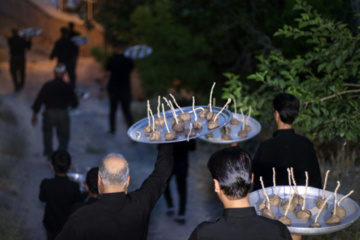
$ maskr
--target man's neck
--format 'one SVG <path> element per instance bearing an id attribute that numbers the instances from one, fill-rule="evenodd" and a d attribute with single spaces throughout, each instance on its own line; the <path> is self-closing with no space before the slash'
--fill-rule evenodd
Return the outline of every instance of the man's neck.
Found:
<path id="1" fill-rule="evenodd" d="M 224 208 L 246 208 L 251 206 L 249 200 L 249 196 L 247 196 L 241 199 L 236 200 L 222 199 L 222 201 Z"/>
<path id="2" fill-rule="evenodd" d="M 67 173 L 55 173 L 56 176 L 64 177 L 67 176 Z"/>
<path id="3" fill-rule="evenodd" d="M 277 123 L 277 129 L 280 130 L 292 129 L 292 125 L 291 124 L 287 124 L 280 121 Z"/>

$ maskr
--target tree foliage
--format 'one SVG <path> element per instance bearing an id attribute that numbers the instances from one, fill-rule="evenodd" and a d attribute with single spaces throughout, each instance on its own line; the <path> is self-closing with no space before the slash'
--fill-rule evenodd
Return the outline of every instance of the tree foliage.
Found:
<path id="1" fill-rule="evenodd" d="M 272 97 L 281 92 L 291 93 L 300 99 L 301 103 L 300 113 L 294 124 L 298 128 L 306 132 L 310 137 L 315 138 L 330 140 L 336 137 L 341 137 L 351 141 L 357 141 L 360 136 L 360 112 L 359 97 L 360 89 L 358 68 L 360 61 L 360 35 L 354 35 L 347 25 L 340 22 L 333 21 L 322 16 L 303 0 L 297 0 L 293 10 L 300 11 L 300 16 L 295 19 L 297 26 L 285 25 L 275 33 L 275 36 L 285 37 L 289 41 L 306 43 L 307 50 L 303 53 L 293 57 L 285 57 L 281 51 L 272 51 L 267 55 L 258 56 L 259 63 L 256 72 L 248 76 L 246 81 L 238 76 L 230 73 L 225 74 L 228 80 L 224 89 L 223 98 L 236 97 L 239 107 L 251 106 L 257 110 L 255 112 L 262 122 L 272 119 Z"/>

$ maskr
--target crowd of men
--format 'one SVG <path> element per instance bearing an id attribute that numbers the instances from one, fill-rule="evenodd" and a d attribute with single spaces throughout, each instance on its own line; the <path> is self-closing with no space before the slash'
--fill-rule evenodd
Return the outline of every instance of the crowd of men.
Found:
<path id="1" fill-rule="evenodd" d="M 54 177 L 42 180 L 40 187 L 39 200 L 46 203 L 43 221 L 47 234 L 47 240 L 96 239 L 140 239 L 147 239 L 150 213 L 164 191 L 169 213 L 175 210 L 168 184 L 172 175 L 176 176 L 180 202 L 177 221 L 184 224 L 186 204 L 186 179 L 188 168 L 188 150 L 194 150 L 194 146 L 188 143 L 164 144 L 159 145 L 157 158 L 152 172 L 137 190 L 128 192 L 130 181 L 130 169 L 125 157 L 117 153 L 111 153 L 104 157 L 99 166 L 90 170 L 87 175 L 86 181 L 87 197 L 80 192 L 78 184 L 69 180 L 67 173 L 71 166 L 71 155 L 67 152 L 70 135 L 69 107 L 75 108 L 79 104 L 76 93 L 76 79 L 75 68 L 79 50 L 70 38 L 79 34 L 74 31 L 74 27 L 71 23 L 69 28 L 60 28 L 61 38 L 56 42 L 50 57 L 59 60 L 54 69 L 54 79 L 43 85 L 34 101 L 32 122 L 33 126 L 38 123 L 37 115 L 44 105 L 42 129 L 44 142 L 44 154 L 51 163 L 51 167 L 54 171 Z M 189 239 L 194 240 L 207 239 L 298 239 L 302 236 L 292 236 L 286 226 L 280 222 L 257 215 L 254 207 L 249 204 L 249 191 L 261 188 L 258 177 L 262 176 L 267 186 L 272 184 L 272 168 L 277 168 L 276 182 L 280 185 L 288 185 L 287 168 L 293 167 L 297 185 L 305 185 L 304 171 L 309 173 L 309 185 L 318 188 L 322 187 L 320 170 L 313 144 L 306 138 L 295 133 L 292 125 L 299 112 L 300 102 L 296 97 L 290 94 L 283 93 L 276 96 L 273 101 L 274 117 L 278 129 L 271 138 L 261 143 L 254 158 L 238 146 L 227 147 L 213 153 L 210 157 L 207 165 L 214 183 L 214 190 L 224 208 L 223 215 L 216 220 L 204 222 L 195 227 Z M 107 88 L 110 99 L 109 124 L 109 133 L 116 134 L 116 116 L 117 102 L 121 102 L 126 124 L 130 127 L 133 123 L 130 108 L 131 97 L 130 74 L 134 67 L 133 61 L 124 56 L 124 42 L 117 42 L 114 46 L 114 55 L 108 59 L 106 66 L 108 83 Z M 15 29 L 9 43 L 11 56 L 10 67 L 16 91 L 23 89 L 25 76 L 24 69 L 25 64 L 24 51 L 31 48 L 31 41 L 20 37 Z M 55 151 L 52 143 L 54 127 L 57 134 L 59 145 Z M 63 79 L 66 72 L 69 77 L 69 83 Z M 20 82 L 16 76 L 20 71 Z"/>

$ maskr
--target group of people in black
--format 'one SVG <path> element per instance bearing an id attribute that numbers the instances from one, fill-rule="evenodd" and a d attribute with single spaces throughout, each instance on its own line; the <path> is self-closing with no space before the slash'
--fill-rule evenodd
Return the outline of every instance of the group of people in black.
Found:
<path id="1" fill-rule="evenodd" d="M 138 189 L 132 192 L 127 191 L 130 182 L 129 165 L 125 157 L 117 153 L 112 153 L 104 157 L 99 167 L 90 170 L 86 177 L 87 201 L 80 192 L 78 184 L 69 180 L 67 173 L 71 165 L 71 156 L 67 151 L 70 134 L 68 107 L 77 107 L 78 101 L 75 91 L 76 85 L 75 67 L 79 49 L 69 38 L 77 34 L 71 24 L 69 28 L 61 28 L 61 38 L 56 42 L 50 58 L 56 57 L 58 61 L 54 69 L 55 78 L 43 85 L 32 106 L 33 111 L 32 124 L 38 123 L 37 116 L 44 104 L 43 123 L 44 154 L 51 162 L 51 166 L 55 173 L 55 177 L 41 181 L 39 199 L 46 203 L 43 222 L 47 232 L 47 238 L 60 240 L 83 239 L 147 239 L 150 212 L 164 191 L 168 209 L 167 214 L 172 214 L 175 210 L 169 187 L 169 181 L 172 175 L 176 176 L 178 191 L 181 198 L 176 221 L 185 223 L 186 200 L 187 196 L 186 179 L 188 168 L 188 151 L 194 149 L 194 144 L 185 142 L 159 145 L 158 154 L 153 171 Z M 266 186 L 272 186 L 272 167 L 277 168 L 276 183 L 280 185 L 287 185 L 288 181 L 287 168 L 293 168 L 298 185 L 305 185 L 304 171 L 309 172 L 310 186 L 321 188 L 321 177 L 319 165 L 313 145 L 308 139 L 295 133 L 292 125 L 299 112 L 300 102 L 296 97 L 290 94 L 283 93 L 276 96 L 273 101 L 274 117 L 277 129 L 272 138 L 261 143 L 254 158 L 238 146 L 227 147 L 212 154 L 207 165 L 214 183 L 214 190 L 224 207 L 223 215 L 214 221 L 207 221 L 198 225 L 188 238 L 192 240 L 209 239 L 299 239 L 299 236 L 291 236 L 286 226 L 275 220 L 271 220 L 257 215 L 254 208 L 250 206 L 249 192 L 261 188 L 259 177 L 263 177 Z M 107 90 L 110 98 L 109 125 L 110 134 L 116 134 L 116 113 L 118 101 L 122 104 L 123 115 L 129 128 L 133 123 L 130 109 L 131 99 L 130 75 L 134 67 L 133 61 L 124 56 L 125 43 L 117 42 L 114 48 L 114 54 L 108 60 L 106 66 Z M 9 42 L 11 55 L 10 66 L 17 92 L 24 86 L 25 49 L 31 49 L 31 40 L 21 38 L 15 29 Z M 58 150 L 54 151 L 52 146 L 53 128 L 55 128 L 59 142 Z M 67 71 L 70 82 L 66 83 L 63 78 Z M 20 71 L 20 82 L 16 76 Z"/>
<path id="2" fill-rule="evenodd" d="M 159 145 L 157 158 L 153 172 L 148 176 L 139 189 L 131 192 L 127 190 L 130 183 L 129 166 L 125 157 L 117 153 L 112 153 L 104 157 L 98 169 L 93 170 L 93 176 L 97 178 L 98 193 L 93 195 L 92 200 L 87 202 L 75 211 L 71 211 L 81 198 L 78 187 L 66 178 L 66 172 L 70 165 L 70 156 L 65 151 L 55 151 L 52 156 L 52 166 L 56 176 L 52 179 L 46 179 L 41 183 L 40 200 L 46 202 L 44 223 L 48 233 L 48 239 L 66 240 L 77 239 L 147 239 L 150 213 L 157 201 L 164 192 L 169 182 L 170 177 L 176 172 L 176 161 L 180 162 L 188 157 L 182 154 L 188 146 L 171 143 Z M 190 240 L 226 239 L 301 239 L 301 235 L 291 235 L 287 227 L 277 220 L 273 220 L 257 215 L 255 208 L 250 205 L 249 193 L 259 188 L 259 177 L 263 176 L 268 187 L 272 185 L 272 167 L 277 168 L 276 182 L 280 185 L 288 185 L 288 174 L 281 174 L 282 170 L 293 167 L 298 185 L 305 185 L 305 179 L 301 177 L 307 170 L 311 179 L 309 186 L 322 188 L 320 168 L 312 143 L 306 138 L 295 133 L 292 124 L 298 113 L 300 104 L 297 98 L 289 94 L 278 94 L 273 101 L 275 121 L 278 129 L 271 139 L 262 142 L 254 158 L 238 146 L 230 146 L 217 151 L 211 155 L 207 165 L 214 183 L 214 191 L 224 207 L 223 215 L 216 220 L 202 222 L 195 228 L 189 237 Z M 170 198 L 165 194 L 169 207 L 173 207 Z M 180 199 L 179 213 L 185 211 Z M 48 223 L 52 216 L 56 227 Z M 60 208 L 64 212 L 59 214 Z"/>

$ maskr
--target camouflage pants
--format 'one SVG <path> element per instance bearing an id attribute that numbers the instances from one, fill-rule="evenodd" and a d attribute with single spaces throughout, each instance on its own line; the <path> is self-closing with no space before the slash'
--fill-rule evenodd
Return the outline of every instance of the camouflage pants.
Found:
<path id="1" fill-rule="evenodd" d="M 58 141 L 59 145 L 57 150 L 67 150 L 68 146 L 68 142 L 70 137 L 70 121 L 68 111 L 67 109 L 63 110 L 59 109 L 46 109 L 43 114 L 43 124 L 42 128 L 43 132 L 44 154 L 45 155 L 50 157 L 53 151 L 53 146 L 52 142 L 53 138 L 53 129 L 55 128 Z"/>

